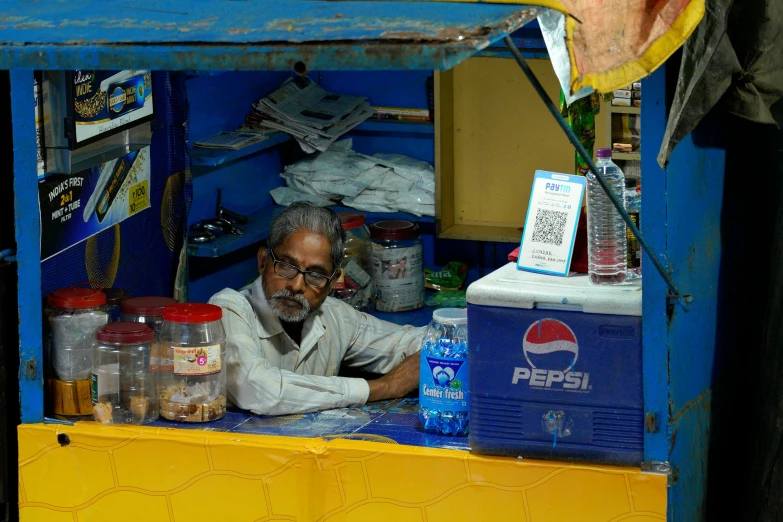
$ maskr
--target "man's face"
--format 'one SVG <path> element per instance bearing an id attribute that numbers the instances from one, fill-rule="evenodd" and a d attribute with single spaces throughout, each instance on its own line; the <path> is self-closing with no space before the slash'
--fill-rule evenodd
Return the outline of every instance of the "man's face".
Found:
<path id="1" fill-rule="evenodd" d="M 304 275 L 298 274 L 290 280 L 275 273 L 273 258 L 265 247 L 258 251 L 258 262 L 264 293 L 272 310 L 280 320 L 288 322 L 301 322 L 322 305 L 332 286 L 331 282 L 321 290 L 306 284 Z M 331 276 L 334 271 L 331 259 L 331 246 L 324 237 L 307 231 L 297 231 L 275 248 L 274 255 L 278 262 L 288 263 L 304 271 L 309 271 Z"/>

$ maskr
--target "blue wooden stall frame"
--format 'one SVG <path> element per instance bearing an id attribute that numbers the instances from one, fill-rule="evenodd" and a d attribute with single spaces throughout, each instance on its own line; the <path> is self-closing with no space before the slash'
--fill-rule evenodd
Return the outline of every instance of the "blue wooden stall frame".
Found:
<path id="1" fill-rule="evenodd" d="M 0 67 L 10 70 L 14 158 L 15 221 L 19 283 L 20 405 L 22 423 L 43 422 L 43 356 L 39 227 L 33 96 L 33 69 L 90 69 L 149 68 L 161 70 L 290 70 L 295 62 L 303 61 L 313 70 L 331 71 L 365 69 L 448 69 L 478 52 L 505 56 L 496 42 L 534 16 L 538 8 L 477 3 L 373 2 L 276 1 L 234 2 L 207 0 L 185 4 L 171 0 L 157 1 L 154 10 L 127 7 L 119 18 L 114 4 L 92 0 L 78 4 L 62 0 L 35 5 L 17 0 L 5 3 L 0 25 Z M 721 246 L 719 228 L 725 160 L 723 151 L 690 135 L 675 150 L 667 170 L 658 168 L 656 156 L 666 122 L 666 72 L 663 67 L 644 82 L 642 169 L 644 174 L 642 230 L 671 272 L 676 283 L 696 297 L 689 313 L 672 305 L 664 281 L 651 270 L 645 273 L 643 302 L 644 394 L 646 416 L 645 469 L 670 472 L 669 519 L 694 521 L 703 515 L 717 293 Z M 526 56 L 542 54 L 541 48 L 530 44 Z"/>

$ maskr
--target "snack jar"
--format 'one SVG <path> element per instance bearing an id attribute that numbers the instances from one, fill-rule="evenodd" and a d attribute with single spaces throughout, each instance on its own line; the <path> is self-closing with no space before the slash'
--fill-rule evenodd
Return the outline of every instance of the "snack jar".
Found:
<path id="1" fill-rule="evenodd" d="M 420 237 L 418 224 L 402 220 L 388 220 L 375 223 L 369 227 L 372 239 L 373 263 L 376 289 L 375 310 L 382 312 L 396 312 L 413 310 L 422 308 L 424 304 L 424 279 L 422 242 Z"/>
<path id="2" fill-rule="evenodd" d="M 209 304 L 188 303 L 168 306 L 163 310 L 163 321 L 159 338 L 161 353 L 164 360 L 160 367 L 160 415 L 169 420 L 183 422 L 208 422 L 224 417 L 226 410 L 226 382 L 225 363 L 226 337 L 222 324 L 222 308 Z"/>
<path id="3" fill-rule="evenodd" d="M 358 310 L 364 311 L 370 308 L 375 297 L 375 286 L 373 278 L 373 266 L 370 234 L 364 214 L 353 212 L 342 212 L 337 214 L 341 219 L 342 227 L 346 234 L 341 276 L 334 284 L 331 296 L 341 300 Z"/>
<path id="4" fill-rule="evenodd" d="M 121 304 L 121 321 L 144 323 L 155 331 L 156 339 L 159 335 L 163 320 L 163 312 L 166 307 L 177 304 L 177 300 L 173 298 L 156 296 L 144 296 L 125 299 Z"/>
<path id="5" fill-rule="evenodd" d="M 47 399 L 49 409 L 54 415 L 67 416 L 86 416 L 92 414 L 91 386 L 90 376 L 92 365 L 94 335 L 97 329 L 108 323 L 108 315 L 105 309 L 106 297 L 100 288 L 74 286 L 57 290 L 47 296 L 47 313 L 50 332 L 49 355 L 49 369 L 47 379 L 48 394 Z"/>
<path id="6" fill-rule="evenodd" d="M 141 424 L 154 420 L 158 417 L 158 376 L 150 368 L 151 348 L 155 333 L 147 324 L 128 322 L 114 322 L 106 325 L 97 330 L 95 334 L 96 341 L 93 355 L 92 388 L 93 415 L 95 420 L 107 424 Z"/>
<path id="7" fill-rule="evenodd" d="M 155 337 L 152 343 L 150 366 L 152 371 L 159 371 L 163 363 L 159 340 L 160 331 L 163 321 L 163 310 L 168 306 L 177 304 L 177 300 L 173 298 L 156 296 L 144 296 L 126 299 L 121 304 L 122 315 L 121 316 L 121 321 L 135 322 L 145 324 L 154 330 Z"/>

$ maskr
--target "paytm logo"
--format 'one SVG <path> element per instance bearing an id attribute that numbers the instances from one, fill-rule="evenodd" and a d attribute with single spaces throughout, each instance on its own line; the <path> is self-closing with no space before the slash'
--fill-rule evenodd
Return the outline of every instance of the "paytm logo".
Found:
<path id="1" fill-rule="evenodd" d="M 545 185 L 545 190 L 564 193 L 566 194 L 570 193 L 571 188 L 570 185 L 558 183 L 548 182 Z"/>
<path id="2" fill-rule="evenodd" d="M 515 367 L 512 376 L 512 384 L 516 385 L 521 381 L 527 381 L 530 387 L 548 389 L 562 389 L 567 391 L 588 390 L 592 389 L 589 383 L 589 373 L 573 372 L 579 354 L 578 343 L 574 333 L 564 322 L 549 318 L 534 322 L 526 331 L 523 341 L 523 352 L 529 367 Z"/>

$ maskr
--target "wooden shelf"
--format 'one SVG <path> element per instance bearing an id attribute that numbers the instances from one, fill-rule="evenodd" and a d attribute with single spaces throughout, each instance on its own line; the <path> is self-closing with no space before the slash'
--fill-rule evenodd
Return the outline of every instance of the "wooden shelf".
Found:
<path id="1" fill-rule="evenodd" d="M 641 154 L 638 152 L 633 152 L 629 153 L 625 152 L 620 152 L 612 151 L 612 159 L 625 160 L 630 160 L 639 161 L 641 158 Z"/>
<path id="2" fill-rule="evenodd" d="M 627 114 L 634 114 L 641 115 L 641 107 L 631 107 L 611 106 L 610 104 L 610 112 L 614 113 Z"/>
<path id="3" fill-rule="evenodd" d="M 246 157 L 276 146 L 292 139 L 292 136 L 283 132 L 275 132 L 262 141 L 238 150 L 217 149 L 198 147 L 194 147 L 189 150 L 189 155 L 193 166 L 214 167 L 242 158 Z"/>
<path id="4" fill-rule="evenodd" d="M 243 225 L 238 225 L 239 229 L 243 231 L 243 235 L 233 235 L 227 234 L 216 238 L 213 242 L 204 244 L 188 244 L 188 254 L 195 257 L 217 258 L 245 247 L 263 241 L 267 236 L 272 219 L 285 207 L 273 205 L 248 216 L 250 223 Z M 347 207 L 335 205 L 331 207 L 335 212 L 360 212 L 367 217 L 367 222 L 371 223 L 382 220 L 406 220 L 421 223 L 434 223 L 434 218 L 429 216 L 418 217 L 412 214 L 401 212 L 389 213 L 363 212 Z"/>

